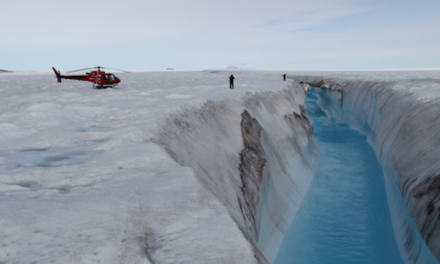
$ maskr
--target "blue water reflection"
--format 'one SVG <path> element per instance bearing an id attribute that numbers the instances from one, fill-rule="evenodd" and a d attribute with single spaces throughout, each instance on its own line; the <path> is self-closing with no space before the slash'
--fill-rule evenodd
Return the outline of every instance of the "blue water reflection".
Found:
<path id="1" fill-rule="evenodd" d="M 295 263 L 318 264 L 327 263 L 403 263 L 396 244 L 390 217 L 382 172 L 374 151 L 366 142 L 366 137 L 343 123 L 339 123 L 328 117 L 317 105 L 318 95 L 312 90 L 308 92 L 306 106 L 314 127 L 314 137 L 317 143 L 319 151 L 319 159 L 315 178 L 303 202 L 299 211 L 285 237 L 280 248 L 275 264 Z"/>

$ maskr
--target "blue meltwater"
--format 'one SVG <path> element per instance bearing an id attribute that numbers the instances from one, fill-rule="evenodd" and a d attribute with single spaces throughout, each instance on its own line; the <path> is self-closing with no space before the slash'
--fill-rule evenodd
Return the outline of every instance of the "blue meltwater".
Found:
<path id="1" fill-rule="evenodd" d="M 313 89 L 308 92 L 306 104 L 307 111 L 311 118 L 314 128 L 313 136 L 317 144 L 319 153 L 315 177 L 305 198 L 283 241 L 274 264 L 297 263 L 311 264 L 334 263 L 374 263 L 395 264 L 403 262 L 398 250 L 393 230 L 385 189 L 382 169 L 378 162 L 374 151 L 367 141 L 365 136 L 350 128 L 347 124 L 341 123 L 327 116 L 318 106 L 317 102 L 319 97 Z"/>

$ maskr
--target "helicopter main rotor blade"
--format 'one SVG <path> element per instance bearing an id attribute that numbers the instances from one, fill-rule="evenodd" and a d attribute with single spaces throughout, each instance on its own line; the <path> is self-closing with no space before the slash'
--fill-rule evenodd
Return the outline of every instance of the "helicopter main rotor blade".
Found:
<path id="1" fill-rule="evenodd" d="M 115 70 L 128 73 L 132 73 L 131 72 L 123 70 L 111 68 L 108 68 L 100 66 L 95 66 L 97 67 L 93 67 L 81 69 L 72 71 L 68 71 L 67 73 L 77 72 L 80 71 L 92 69 L 98 69 L 98 71 L 101 69 L 106 69 Z"/>
<path id="2" fill-rule="evenodd" d="M 85 70 L 94 69 L 98 67 L 92 67 L 90 68 L 86 68 L 72 71 L 65 72 L 68 73 L 76 72 Z"/>
<path id="3" fill-rule="evenodd" d="M 113 68 L 101 67 L 102 69 L 106 69 L 115 70 L 128 73 L 132 73 L 131 72 L 123 70 Z"/>

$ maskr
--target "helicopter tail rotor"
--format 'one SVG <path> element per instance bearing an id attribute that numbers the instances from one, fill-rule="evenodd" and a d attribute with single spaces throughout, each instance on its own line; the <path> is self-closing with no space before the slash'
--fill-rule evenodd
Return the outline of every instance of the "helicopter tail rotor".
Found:
<path id="1" fill-rule="evenodd" d="M 55 68 L 53 67 L 52 67 L 54 72 L 55 72 L 58 82 L 59 83 L 61 83 L 61 78 L 60 71 L 57 72 Z"/>

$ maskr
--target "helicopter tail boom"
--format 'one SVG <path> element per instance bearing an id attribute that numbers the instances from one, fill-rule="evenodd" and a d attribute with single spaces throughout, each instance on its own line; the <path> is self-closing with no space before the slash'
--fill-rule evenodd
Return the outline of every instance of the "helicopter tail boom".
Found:
<path id="1" fill-rule="evenodd" d="M 54 70 L 54 71 L 56 75 L 58 82 L 59 83 L 61 83 L 61 76 L 59 70 L 58 73 L 54 67 L 51 68 Z"/>

